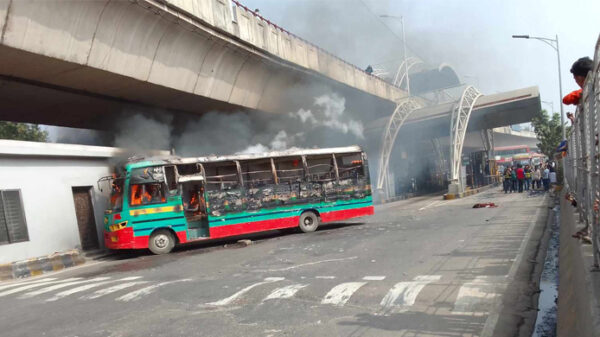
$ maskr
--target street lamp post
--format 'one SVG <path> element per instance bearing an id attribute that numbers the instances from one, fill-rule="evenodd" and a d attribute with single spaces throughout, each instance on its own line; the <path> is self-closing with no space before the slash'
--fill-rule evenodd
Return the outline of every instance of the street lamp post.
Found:
<path id="1" fill-rule="evenodd" d="M 405 32 L 404 25 L 404 21 L 402 16 L 398 17 L 399 16 L 385 15 L 380 15 L 380 17 L 384 18 L 388 18 L 399 19 L 401 23 L 402 31 L 403 53 L 403 57 L 404 69 L 406 81 L 406 86 L 408 95 L 410 96 L 410 86 L 409 82 L 408 69 L 407 58 Z"/>
<path id="2" fill-rule="evenodd" d="M 551 108 L 552 114 L 556 113 L 555 112 L 553 104 L 553 101 L 547 101 L 541 100 L 541 104 L 542 103 L 549 105 Z"/>
<path id="3" fill-rule="evenodd" d="M 562 88 L 561 65 L 560 61 L 559 44 L 558 37 L 556 34 L 555 39 L 546 38 L 542 37 L 535 37 L 527 35 L 512 35 L 513 38 L 532 39 L 540 40 L 545 43 L 551 47 L 555 50 L 557 54 L 558 66 L 559 90 L 560 96 L 560 110 L 562 138 L 563 140 L 566 139 L 565 123 L 564 118 L 564 110 L 562 102 L 563 95 Z"/>

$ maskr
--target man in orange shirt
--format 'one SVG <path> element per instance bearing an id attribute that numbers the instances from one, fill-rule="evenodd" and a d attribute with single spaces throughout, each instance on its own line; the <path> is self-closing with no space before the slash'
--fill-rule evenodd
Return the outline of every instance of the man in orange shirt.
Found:
<path id="1" fill-rule="evenodd" d="M 581 89 L 572 92 L 566 95 L 563 99 L 563 103 L 567 105 L 578 105 L 580 101 L 582 94 L 582 89 L 586 79 L 588 72 L 592 70 L 593 66 L 593 61 L 588 57 L 582 57 L 575 62 L 571 67 L 570 71 L 573 75 L 575 81 Z M 572 124 L 574 121 L 574 117 L 572 113 L 567 113 L 567 117 L 571 120 Z"/>

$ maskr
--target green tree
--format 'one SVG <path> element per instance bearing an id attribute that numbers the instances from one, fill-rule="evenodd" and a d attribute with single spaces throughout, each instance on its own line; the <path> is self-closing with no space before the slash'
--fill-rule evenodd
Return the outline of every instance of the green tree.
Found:
<path id="1" fill-rule="evenodd" d="M 556 149 L 562 139 L 562 134 L 560 116 L 557 112 L 550 117 L 546 110 L 541 110 L 533 117 L 531 123 L 534 128 L 537 138 L 540 142 L 537 145 L 541 152 L 550 158 L 553 158 Z"/>
<path id="2" fill-rule="evenodd" d="M 48 139 L 48 135 L 47 131 L 41 129 L 39 125 L 35 124 L 22 123 L 14 122 L 0 121 L 0 139 L 7 139 L 18 140 L 31 141 L 46 142 Z"/>

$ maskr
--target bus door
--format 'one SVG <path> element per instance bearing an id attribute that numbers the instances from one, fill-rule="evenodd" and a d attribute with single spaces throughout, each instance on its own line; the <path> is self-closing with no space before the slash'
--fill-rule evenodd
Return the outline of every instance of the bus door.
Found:
<path id="1" fill-rule="evenodd" d="M 199 173 L 197 174 L 179 176 L 178 180 L 181 191 L 184 213 L 188 226 L 188 232 L 190 240 L 209 237 L 209 228 L 205 192 L 205 181 L 203 175 Z"/>

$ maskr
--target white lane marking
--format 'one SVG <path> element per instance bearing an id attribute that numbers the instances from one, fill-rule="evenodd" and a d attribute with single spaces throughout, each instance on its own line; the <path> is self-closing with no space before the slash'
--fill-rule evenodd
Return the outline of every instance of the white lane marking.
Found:
<path id="1" fill-rule="evenodd" d="M 78 278 L 71 278 L 55 281 L 50 281 L 38 283 L 30 284 L 16 288 L 11 289 L 0 293 L 0 297 L 1 297 L 19 292 L 35 288 L 35 287 L 39 287 L 51 284 L 59 283 L 63 282 L 67 282 L 76 280 L 80 280 L 82 278 L 76 277 Z"/>
<path id="2" fill-rule="evenodd" d="M 296 294 L 299 290 L 309 285 L 307 284 L 292 284 L 294 285 L 290 285 L 276 289 L 267 296 L 263 301 L 263 302 L 268 300 L 275 299 L 285 299 L 290 298 Z"/>
<path id="3" fill-rule="evenodd" d="M 319 279 L 334 279 L 337 277 L 333 276 L 317 276 L 314 278 Z"/>
<path id="4" fill-rule="evenodd" d="M 385 279 L 387 277 L 385 276 L 367 276 L 363 277 L 363 280 L 370 281 L 380 281 Z"/>
<path id="5" fill-rule="evenodd" d="M 111 277 L 96 277 L 98 278 L 87 279 L 69 282 L 62 283 L 49 286 L 44 288 L 29 292 L 18 297 L 21 299 L 29 298 L 46 293 L 56 290 L 79 284 L 85 283 L 89 283 L 107 280 Z"/>
<path id="6" fill-rule="evenodd" d="M 441 203 L 443 201 L 435 201 L 421 208 L 419 208 L 419 211 L 424 210 L 428 208 L 437 204 Z"/>
<path id="7" fill-rule="evenodd" d="M 416 277 L 411 281 L 400 282 L 393 286 L 381 301 L 381 306 L 388 308 L 394 306 L 410 306 L 414 304 L 418 295 L 425 286 L 430 283 L 441 279 L 441 275 L 422 275 Z"/>
<path id="8" fill-rule="evenodd" d="M 346 282 L 338 285 L 332 288 L 325 296 L 321 302 L 323 304 L 331 304 L 339 306 L 343 306 L 358 289 L 366 284 L 368 282 Z"/>
<path id="9" fill-rule="evenodd" d="M 280 281 L 286 279 L 282 277 L 268 277 L 263 281 L 253 284 L 241 290 L 226 298 L 222 299 L 218 301 L 207 303 L 207 305 L 217 306 L 221 306 L 228 305 L 233 302 L 246 293 L 252 289 L 258 286 L 274 282 Z"/>
<path id="10" fill-rule="evenodd" d="M 131 301 L 136 301 L 143 297 L 152 293 L 156 291 L 159 287 L 170 284 L 182 282 L 188 282 L 193 280 L 191 279 L 180 279 L 176 280 L 163 282 L 143 288 L 126 294 L 116 299 L 118 301 L 122 301 L 126 302 Z"/>
<path id="11" fill-rule="evenodd" d="M 276 269 L 260 270 L 256 270 L 254 271 L 263 272 L 276 272 L 285 271 L 289 270 L 306 266 L 318 264 L 322 263 L 333 262 L 349 260 L 357 259 L 359 257 L 357 256 L 351 256 L 353 257 L 343 258 L 333 259 L 323 260 L 307 263 L 297 265 L 283 268 Z"/>
<path id="12" fill-rule="evenodd" d="M 80 297 L 82 298 L 80 299 L 95 299 L 115 292 L 128 288 L 138 285 L 150 283 L 147 281 L 135 281 L 133 282 L 128 282 L 120 284 L 107 288 L 98 290 L 92 294 Z"/>
<path id="13" fill-rule="evenodd" d="M 127 277 L 116 280 L 110 280 L 98 282 L 90 284 L 84 285 L 55 294 L 53 297 L 46 300 L 47 302 L 54 301 L 58 300 L 76 293 L 82 292 L 87 290 L 101 286 L 107 284 L 115 282 L 124 281 L 130 281 L 142 278 L 139 276 L 134 276 L 132 277 Z"/>
<path id="14" fill-rule="evenodd" d="M 0 285 L 0 290 L 8 289 L 8 288 L 30 284 L 45 282 L 52 281 L 56 280 L 56 278 L 43 278 L 45 279 L 34 280 L 30 281 L 16 282 L 10 284 Z"/>
<path id="15" fill-rule="evenodd" d="M 494 281 L 493 277 L 482 276 L 478 276 L 470 282 L 464 283 L 459 290 L 452 312 L 452 314 L 463 315 L 474 315 L 478 314 L 482 315 L 487 314 L 494 299 L 499 295 L 496 291 L 498 283 Z"/>

